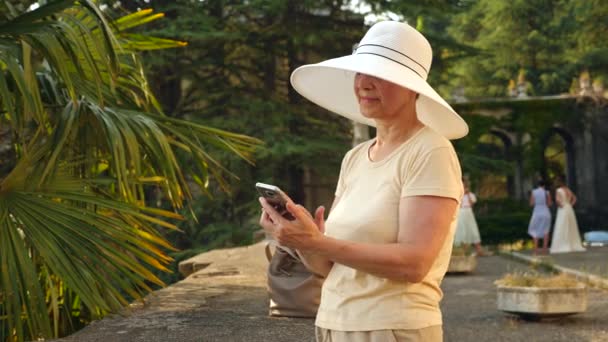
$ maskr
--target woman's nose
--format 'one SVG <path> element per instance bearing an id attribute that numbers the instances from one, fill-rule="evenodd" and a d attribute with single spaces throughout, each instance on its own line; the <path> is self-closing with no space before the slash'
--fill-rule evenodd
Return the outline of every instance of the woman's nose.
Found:
<path id="1" fill-rule="evenodd" d="M 369 75 L 358 73 L 355 78 L 355 85 L 359 88 L 368 89 L 372 87 L 373 87 L 373 83 L 374 77 Z"/>

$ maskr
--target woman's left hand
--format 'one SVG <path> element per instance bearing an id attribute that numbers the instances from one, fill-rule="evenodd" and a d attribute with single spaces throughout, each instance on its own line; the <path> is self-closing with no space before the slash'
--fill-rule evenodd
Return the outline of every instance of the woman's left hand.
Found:
<path id="1" fill-rule="evenodd" d="M 279 244 L 285 246 L 303 251 L 312 250 L 318 246 L 318 242 L 323 238 L 323 234 L 311 214 L 302 206 L 295 203 L 289 199 L 286 206 L 287 210 L 296 218 L 293 220 L 289 220 L 280 215 L 262 196 L 258 199 L 263 208 L 260 220 L 260 225 L 269 233 L 270 233 Z"/>

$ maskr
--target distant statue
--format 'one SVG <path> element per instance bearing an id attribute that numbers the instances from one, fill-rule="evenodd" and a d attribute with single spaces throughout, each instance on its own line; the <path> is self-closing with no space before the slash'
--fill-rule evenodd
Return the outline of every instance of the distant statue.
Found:
<path id="1" fill-rule="evenodd" d="M 452 95 L 452 99 L 456 102 L 465 102 L 467 99 L 465 95 L 465 91 L 464 86 L 460 85 L 453 90 Z"/>
<path id="2" fill-rule="evenodd" d="M 511 80 L 510 78 L 509 83 L 507 90 L 507 95 L 510 97 L 516 97 L 517 95 L 517 89 L 515 81 L 512 78 Z"/>
<path id="3" fill-rule="evenodd" d="M 528 96 L 530 92 L 531 94 L 531 83 L 527 81 L 525 75 L 525 71 L 521 68 L 518 75 L 518 79 L 516 89 L 516 97 L 521 98 L 529 97 Z"/>
<path id="4" fill-rule="evenodd" d="M 608 93 L 604 87 L 604 83 L 602 78 L 596 78 L 593 82 L 592 87 L 594 94 L 599 97 L 608 97 Z"/>
<path id="5" fill-rule="evenodd" d="M 583 71 L 585 72 L 582 72 L 579 78 L 579 95 L 582 96 L 593 96 L 594 94 L 593 88 L 592 88 L 590 75 L 588 71 Z"/>
<path id="6" fill-rule="evenodd" d="M 518 83 L 517 88 L 517 97 L 520 98 L 526 97 L 529 95 L 527 94 L 528 86 L 524 83 Z"/>

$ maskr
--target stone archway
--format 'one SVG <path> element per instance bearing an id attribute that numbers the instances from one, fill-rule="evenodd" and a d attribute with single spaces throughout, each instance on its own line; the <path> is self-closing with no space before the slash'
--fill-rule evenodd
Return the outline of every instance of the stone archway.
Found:
<path id="1" fill-rule="evenodd" d="M 511 153 L 512 141 L 507 132 L 495 128 L 490 130 L 486 133 L 480 136 L 477 147 L 478 153 L 492 159 L 508 162 L 511 160 Z M 504 172 L 497 172 L 497 171 L 485 173 L 481 178 L 478 191 L 481 197 L 492 198 L 501 198 L 514 196 L 514 183 L 513 172 L 503 170 Z"/>
<path id="2" fill-rule="evenodd" d="M 512 154 L 513 139 L 509 133 L 505 131 L 494 128 L 490 130 L 490 134 L 492 134 L 500 138 L 504 145 L 503 156 L 504 160 L 508 162 L 512 162 L 514 158 Z M 513 197 L 516 193 L 516 189 L 515 179 L 517 170 L 510 170 L 513 172 L 506 172 L 506 186 L 509 197 Z"/>
<path id="3" fill-rule="evenodd" d="M 589 98 L 567 95 L 557 95 L 522 98 L 498 98 L 471 100 L 453 104 L 455 109 L 471 122 L 472 131 L 476 137 L 483 133 L 490 134 L 491 128 L 500 129 L 506 136 L 511 138 L 510 158 L 515 167 L 514 178 L 514 198 L 524 202 L 538 177 L 543 177 L 549 181 L 553 173 L 559 172 L 564 174 L 567 184 L 577 194 L 577 218 L 582 231 L 601 226 L 608 221 L 608 210 L 605 205 L 608 201 L 608 159 L 608 113 L 608 106 L 601 105 Z M 551 159 L 547 162 L 545 154 L 548 148 L 556 145 L 563 151 L 549 151 L 548 156 L 561 157 L 561 167 L 557 168 Z M 472 153 L 476 152 L 477 147 L 476 142 L 463 145 Z"/>
<path id="4" fill-rule="evenodd" d="M 567 184 L 575 191 L 576 183 L 576 176 L 575 153 L 574 140 L 572 134 L 560 127 L 552 127 L 546 134 L 541 141 L 542 145 L 542 155 L 541 172 L 543 178 L 550 181 L 556 176 L 560 174 L 564 175 Z"/>

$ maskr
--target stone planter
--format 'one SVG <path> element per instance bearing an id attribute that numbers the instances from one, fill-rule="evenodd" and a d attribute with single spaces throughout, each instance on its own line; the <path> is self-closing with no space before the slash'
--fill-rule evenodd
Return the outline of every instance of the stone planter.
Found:
<path id="1" fill-rule="evenodd" d="M 469 273 L 474 271 L 477 265 L 477 259 L 476 255 L 469 255 L 465 256 L 459 255 L 451 255 L 450 261 L 447 272 L 452 273 Z"/>
<path id="2" fill-rule="evenodd" d="M 587 290 L 585 284 L 580 284 L 576 287 L 552 288 L 526 287 L 509 286 L 497 285 L 497 305 L 499 310 L 509 313 L 518 315 L 525 319 L 530 319 L 534 320 L 538 319 L 564 316 L 584 312 L 587 308 Z"/>

